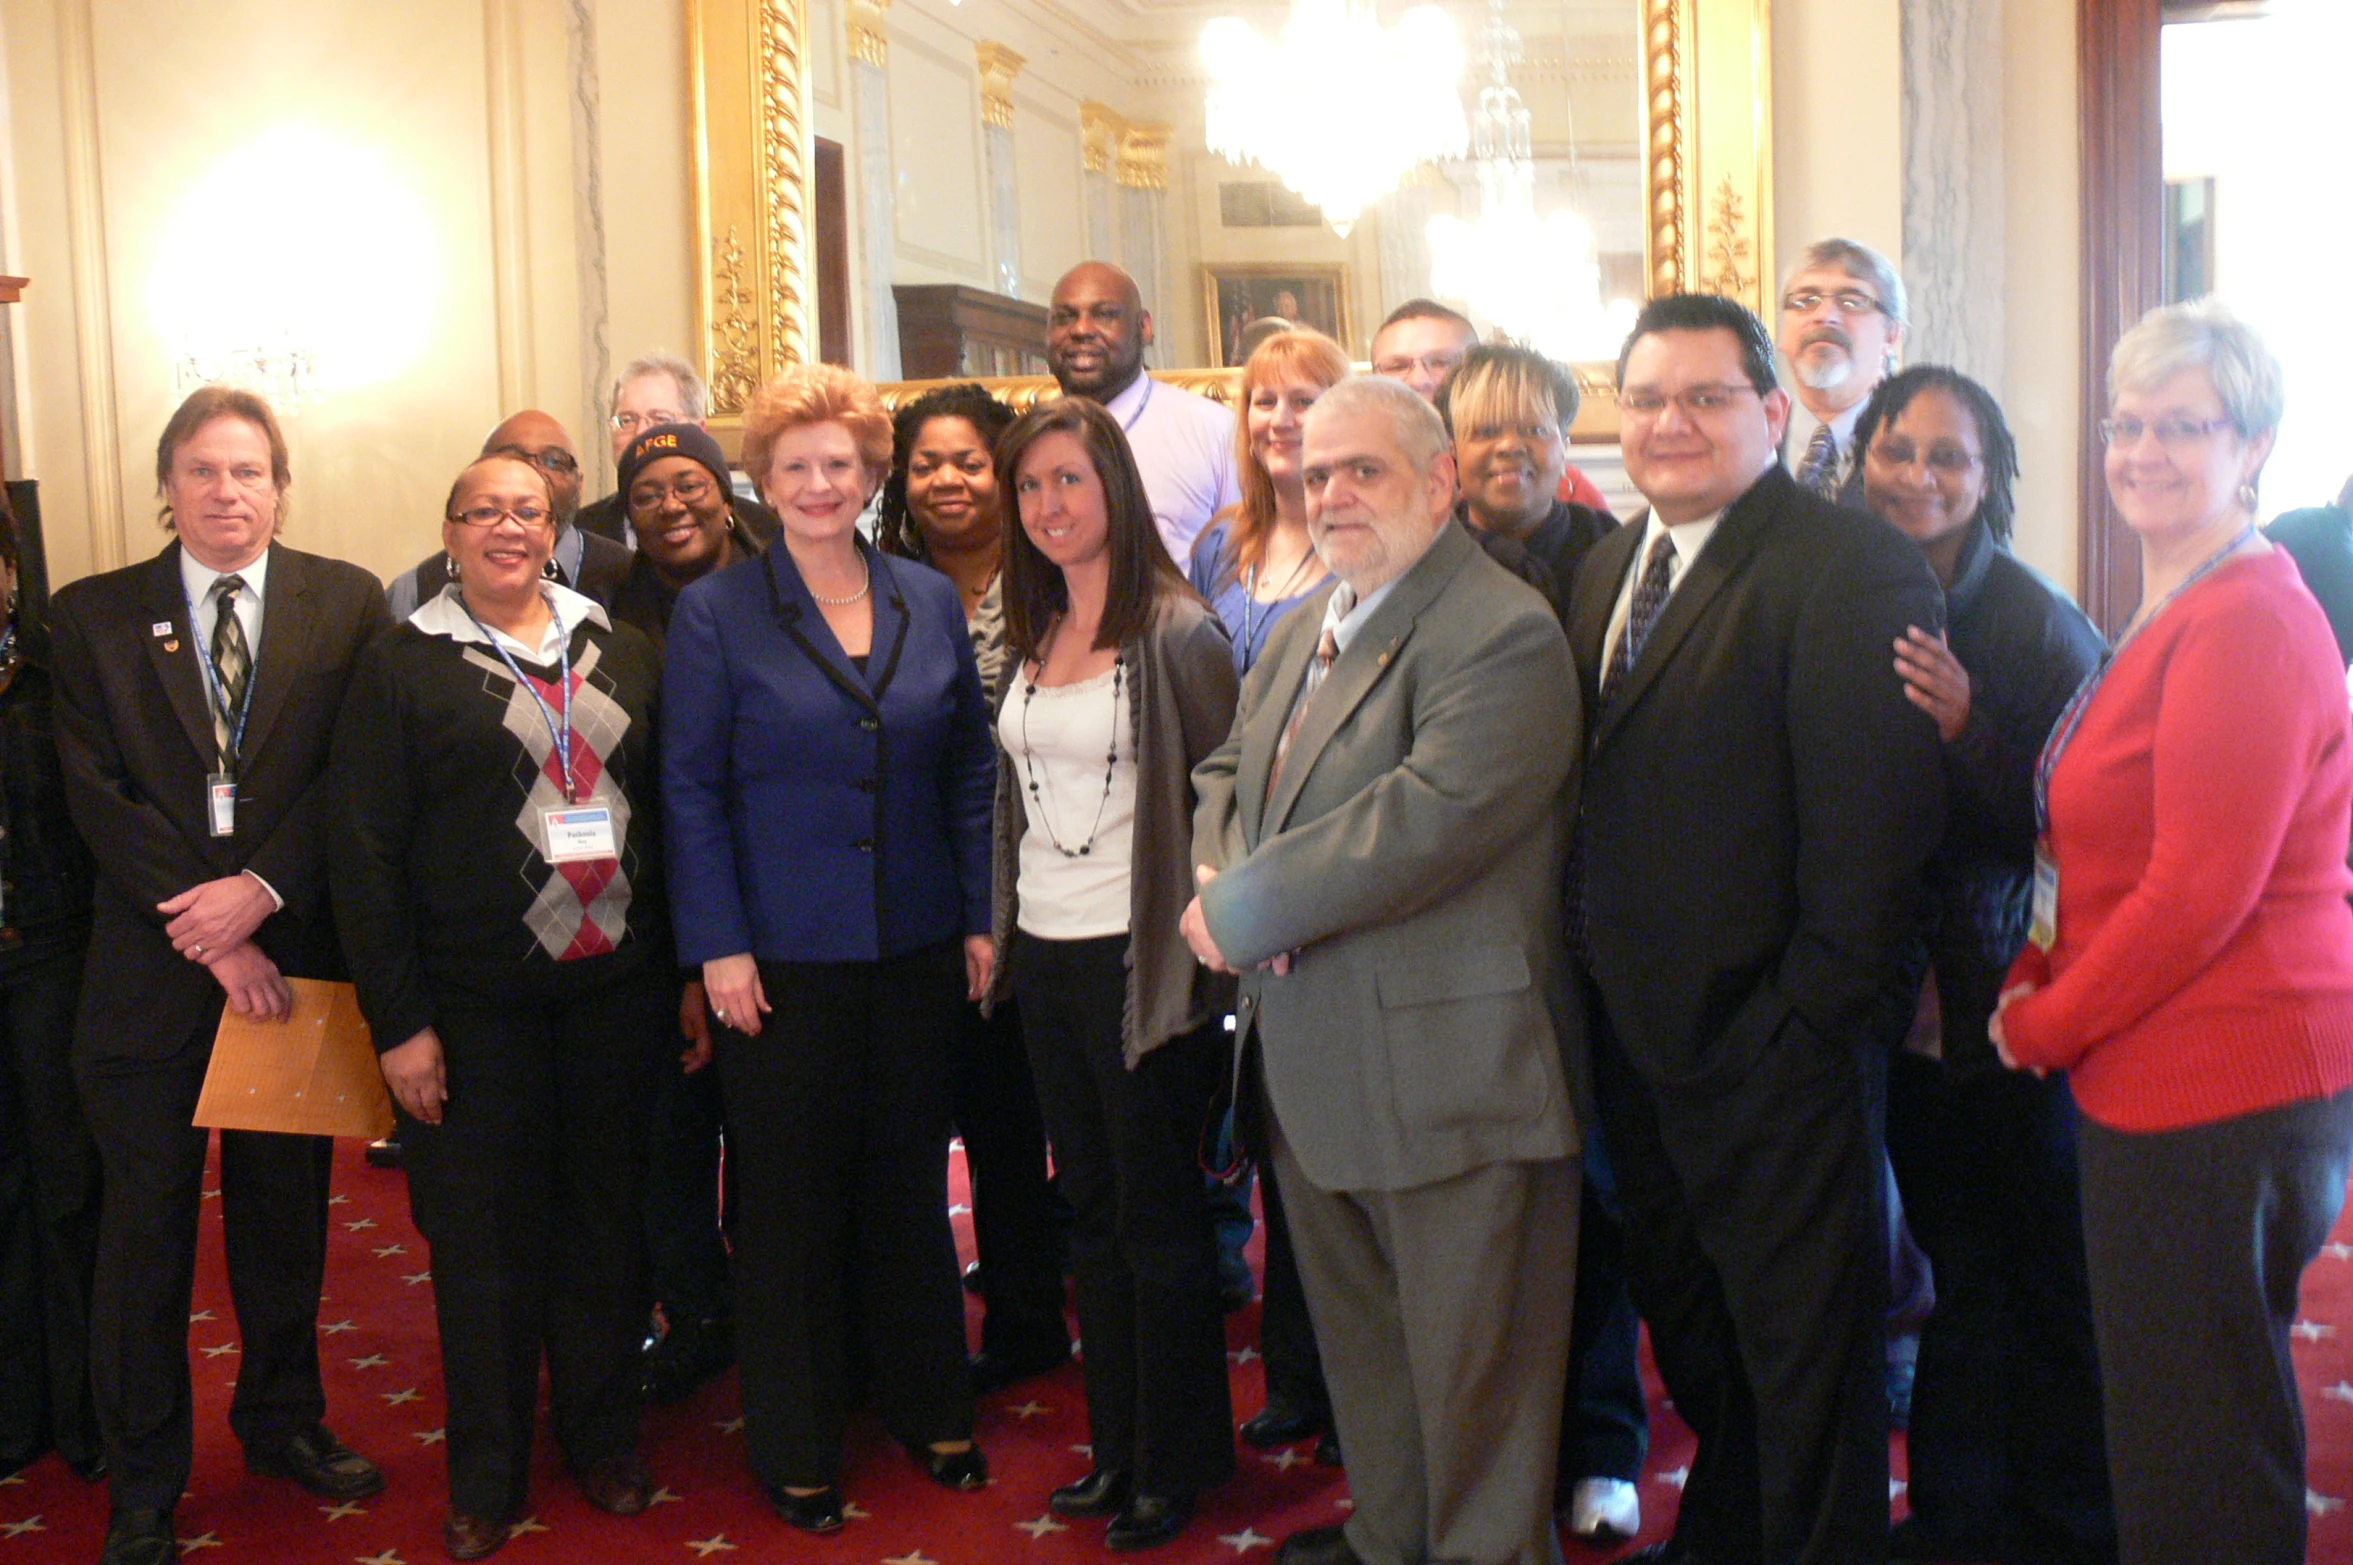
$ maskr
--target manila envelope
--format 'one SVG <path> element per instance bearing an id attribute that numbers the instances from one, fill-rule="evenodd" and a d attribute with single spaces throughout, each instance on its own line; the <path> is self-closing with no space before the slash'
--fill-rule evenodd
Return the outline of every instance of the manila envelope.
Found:
<path id="1" fill-rule="evenodd" d="M 224 1010 L 193 1122 L 195 1126 L 376 1139 L 391 1133 L 395 1118 L 367 1024 L 361 1015 L 352 984 L 292 977 L 294 1007 L 290 1019 L 275 1022 Z"/>

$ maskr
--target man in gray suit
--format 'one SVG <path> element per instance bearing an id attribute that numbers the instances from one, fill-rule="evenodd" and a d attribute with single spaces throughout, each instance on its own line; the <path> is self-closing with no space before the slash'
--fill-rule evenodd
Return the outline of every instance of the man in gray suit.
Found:
<path id="1" fill-rule="evenodd" d="M 1555 1565 L 1551 1505 L 1573 1282 L 1579 1179 L 1568 1057 L 1582 1043 L 1567 1007 L 1559 889 L 1580 737 L 1580 695 L 1564 636 L 1544 599 L 1499 567 L 1451 517 L 1456 478 L 1444 430 L 1428 404 L 1401 383 L 1359 375 L 1319 398 L 1303 432 L 1310 534 L 1338 583 L 1288 618 L 1245 685 L 1230 739 L 1196 770 L 1195 858 L 1203 884 L 1183 927 L 1204 963 L 1244 974 L 1236 1011 L 1242 1080 L 1264 1083 L 1253 1146 L 1276 1163 L 1356 1501 L 1348 1524 L 1294 1534 L 1277 1557 L 1285 1565 L 1417 1565 L 1438 1561 Z"/>

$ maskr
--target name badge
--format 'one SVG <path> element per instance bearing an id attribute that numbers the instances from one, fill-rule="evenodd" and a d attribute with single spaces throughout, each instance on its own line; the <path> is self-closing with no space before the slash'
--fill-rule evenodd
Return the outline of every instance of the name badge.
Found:
<path id="1" fill-rule="evenodd" d="M 210 833 L 215 839 L 234 836 L 237 798 L 237 783 L 232 775 L 216 772 L 207 776 L 207 793 Z"/>
<path id="2" fill-rule="evenodd" d="M 2056 915 L 2059 880 L 2059 870 L 2046 845 L 2038 842 L 2035 853 L 2029 938 L 2037 948 L 2047 953 L 2056 943 Z"/>
<path id="3" fill-rule="evenodd" d="M 544 856 L 550 864 L 617 859 L 617 848 L 612 808 L 602 803 L 542 810 Z"/>

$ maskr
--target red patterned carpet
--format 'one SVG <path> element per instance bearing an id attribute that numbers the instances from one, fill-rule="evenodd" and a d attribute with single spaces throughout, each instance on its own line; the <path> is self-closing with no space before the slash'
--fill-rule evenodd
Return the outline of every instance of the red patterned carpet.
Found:
<path id="1" fill-rule="evenodd" d="M 1062 1522 L 1045 1514 L 1046 1491 L 1086 1470 L 1085 1417 L 1076 1368 L 986 1398 L 978 1433 L 995 1475 L 985 1492 L 956 1496 L 931 1485 L 871 1422 L 860 1426 L 845 1483 L 853 1518 L 843 1532 L 821 1539 L 791 1531 L 766 1508 L 743 1465 L 737 1388 L 727 1376 L 687 1403 L 648 1416 L 643 1447 L 664 1491 L 652 1511 L 630 1521 L 603 1516 L 579 1499 L 543 1443 L 529 1516 L 497 1559 L 519 1565 L 796 1562 L 811 1565 L 1024 1565 L 1107 1559 L 1097 1522 Z M 221 1268 L 218 1211 L 208 1207 L 191 1338 L 196 1382 L 197 1451 L 194 1481 L 176 1516 L 188 1565 L 422 1565 L 443 1559 L 438 1530 L 444 1507 L 441 1395 L 424 1246 L 409 1222 L 402 1176 L 366 1168 L 354 1143 L 339 1158 L 322 1342 L 332 1427 L 388 1470 L 387 1493 L 356 1505 L 328 1506 L 285 1482 L 247 1477 L 224 1418 L 239 1351 Z M 2353 1561 L 2353 1215 L 2309 1273 L 2295 1349 L 2311 1425 L 2312 1561 Z M 1264 1454 L 1242 1450 L 1239 1475 L 1211 1497 L 1184 1538 L 1147 1558 L 1160 1565 L 1264 1561 L 1290 1530 L 1340 1520 L 1347 1502 L 1343 1478 L 1310 1462 L 1304 1447 Z M 51 1458 L 0 1484 L 0 1565 L 94 1562 L 104 1533 L 105 1501 Z M 1648 1543 L 1666 1535 L 1691 1445 L 1689 1434 L 1654 1400 L 1654 1453 L 1641 1487 Z M 1254 1412 L 1263 1398 L 1252 1309 L 1229 1321 L 1236 1416 Z M 1569 1565 L 1609 1558 L 1570 1542 Z M 969 1221 L 957 1206 L 958 1233 L 969 1254 Z"/>

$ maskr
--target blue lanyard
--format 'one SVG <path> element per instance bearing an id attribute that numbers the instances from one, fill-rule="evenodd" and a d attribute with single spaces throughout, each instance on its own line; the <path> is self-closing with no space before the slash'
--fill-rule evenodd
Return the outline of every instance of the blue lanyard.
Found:
<path id="1" fill-rule="evenodd" d="M 1139 421 L 1148 407 L 1153 391 L 1153 381 L 1148 371 L 1138 371 L 1146 386 L 1146 390 L 1135 412 L 1121 426 L 1123 432 L 1131 432 Z"/>
<path id="2" fill-rule="evenodd" d="M 2148 627 L 2174 600 L 2222 564 L 2256 532 L 2252 522 L 2171 591 L 2118 642 L 2107 652 L 2069 700 L 2038 758 L 2034 787 L 2038 837 L 2049 832 L 2049 789 L 2056 767 L 2075 733 L 2092 698 L 2122 652 L 2140 632 Z"/>
<path id="3" fill-rule="evenodd" d="M 470 619 L 489 641 L 519 685 L 531 697 L 541 714 L 557 750 L 563 775 L 563 793 L 566 804 L 577 803 L 572 754 L 571 693 L 569 669 L 569 633 L 551 601 L 550 609 L 559 633 L 559 687 L 562 701 L 560 722 L 534 684 L 523 672 L 498 635 L 483 624 L 459 594 L 458 601 Z"/>
<path id="4" fill-rule="evenodd" d="M 194 601 L 188 596 L 186 582 L 183 577 L 183 598 L 188 608 L 191 639 L 197 642 L 200 670 L 204 678 L 208 704 L 219 715 L 229 720 L 231 729 L 227 751 L 218 758 L 223 772 L 233 773 L 241 756 L 242 741 L 256 686 L 258 668 L 251 670 L 237 710 L 233 715 L 228 712 L 223 700 L 224 683 L 212 654 L 210 639 L 201 635 Z M 233 613 L 232 606 L 222 605 L 218 612 Z M 216 617 L 215 634 L 219 631 Z"/>

